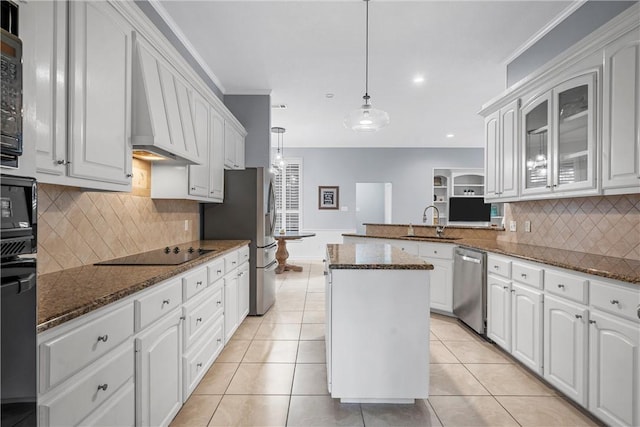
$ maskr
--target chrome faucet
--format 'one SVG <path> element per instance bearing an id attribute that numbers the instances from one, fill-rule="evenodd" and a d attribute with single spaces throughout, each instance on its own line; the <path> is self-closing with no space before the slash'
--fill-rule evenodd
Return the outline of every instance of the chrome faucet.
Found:
<path id="1" fill-rule="evenodd" d="M 439 238 L 443 237 L 444 229 L 445 231 L 445 226 L 443 226 L 439 225 L 439 219 L 440 217 L 438 208 L 434 205 L 429 205 L 424 209 L 423 214 L 423 223 L 427 223 L 427 217 L 426 213 L 429 208 L 433 208 L 435 210 L 436 214 L 436 233 Z"/>

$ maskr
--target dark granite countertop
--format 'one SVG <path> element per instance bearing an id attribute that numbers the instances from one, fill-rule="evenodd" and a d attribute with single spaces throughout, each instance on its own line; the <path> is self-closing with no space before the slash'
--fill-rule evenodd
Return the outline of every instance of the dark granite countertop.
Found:
<path id="1" fill-rule="evenodd" d="M 635 284 L 640 284 L 640 261 L 629 259 L 605 256 L 573 251 L 532 245 L 512 243 L 486 239 L 473 239 L 461 238 L 457 240 L 440 239 L 425 237 L 399 237 L 376 235 L 342 234 L 347 236 L 400 240 L 451 243 L 461 246 L 519 258 L 530 261 L 538 262 L 562 268 Z"/>
<path id="2" fill-rule="evenodd" d="M 418 270 L 433 270 L 433 265 L 422 260 L 418 257 L 407 253 L 390 245 L 343 244 L 329 244 L 327 247 L 329 269 L 377 269 Z"/>
<path id="3" fill-rule="evenodd" d="M 38 279 L 38 325 L 37 329 L 39 333 L 114 302 L 167 279 L 249 244 L 249 240 L 208 240 L 206 241 L 195 241 L 177 245 L 182 248 L 194 247 L 215 250 L 192 261 L 176 266 L 125 266 L 89 265 L 41 275 Z"/>

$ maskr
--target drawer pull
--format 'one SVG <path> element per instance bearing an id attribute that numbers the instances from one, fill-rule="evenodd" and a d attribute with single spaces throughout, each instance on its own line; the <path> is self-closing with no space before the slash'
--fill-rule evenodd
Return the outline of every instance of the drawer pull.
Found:
<path id="1" fill-rule="evenodd" d="M 202 322 L 202 318 L 200 317 L 196 319 L 196 323 Z"/>
<path id="2" fill-rule="evenodd" d="M 596 324 L 596 321 L 594 320 L 589 320 L 589 323 L 592 324 Z"/>
<path id="3" fill-rule="evenodd" d="M 97 389 L 99 390 L 97 391 L 103 390 L 101 391 L 106 391 L 108 387 L 108 384 L 106 383 L 104 384 L 98 385 Z"/>
<path id="4" fill-rule="evenodd" d="M 507 290 L 508 288 L 508 286 L 503 286 L 503 289 Z"/>
<path id="5" fill-rule="evenodd" d="M 521 273 L 521 277 L 525 279 L 527 278 L 527 274 L 525 273 Z"/>
<path id="6" fill-rule="evenodd" d="M 495 270 L 499 270 L 501 268 L 497 265 L 495 265 L 493 266 Z"/>
<path id="7" fill-rule="evenodd" d="M 221 274 L 222 272 L 222 270 L 218 269 L 217 271 L 216 269 L 216 274 Z"/>
<path id="8" fill-rule="evenodd" d="M 436 250 L 434 250 L 434 254 L 437 254 L 439 252 Z"/>
<path id="9" fill-rule="evenodd" d="M 197 281 L 196 283 L 196 287 L 201 285 L 204 283 L 201 281 Z"/>
<path id="10" fill-rule="evenodd" d="M 563 284 L 559 284 L 556 286 L 560 289 L 564 289 L 565 287 L 565 285 Z"/>
<path id="11" fill-rule="evenodd" d="M 106 343 L 108 340 L 108 334 L 104 334 L 106 335 L 98 336 L 97 341 L 99 342 L 101 341 Z"/>
<path id="12" fill-rule="evenodd" d="M 162 305 L 163 307 L 166 303 L 167 305 L 170 304 L 170 299 L 167 299 L 162 301 Z"/>
<path id="13" fill-rule="evenodd" d="M 184 316 L 180 316 L 179 320 L 180 318 L 180 320 L 184 320 L 187 318 Z"/>
<path id="14" fill-rule="evenodd" d="M 204 365 L 200 362 L 196 364 L 197 368 L 200 368 Z"/>
<path id="15" fill-rule="evenodd" d="M 611 300 L 610 303 L 613 305 L 618 305 L 619 303 L 619 301 L 614 299 L 615 300 Z"/>
<path id="16" fill-rule="evenodd" d="M 514 293 L 515 293 L 515 290 L 512 290 L 509 292 Z"/>
<path id="17" fill-rule="evenodd" d="M 232 265 L 235 265 L 236 263 L 236 261 L 232 261 Z"/>
<path id="18" fill-rule="evenodd" d="M 577 319 L 582 319 L 583 316 L 578 314 L 576 314 L 575 317 Z"/>
<path id="19" fill-rule="evenodd" d="M 222 341 L 221 337 L 220 339 L 219 337 L 217 340 L 217 343 L 221 343 Z"/>

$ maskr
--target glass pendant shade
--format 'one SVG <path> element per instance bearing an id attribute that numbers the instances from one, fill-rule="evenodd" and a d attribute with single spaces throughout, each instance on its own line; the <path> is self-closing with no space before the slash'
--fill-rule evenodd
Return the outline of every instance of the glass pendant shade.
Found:
<path id="1" fill-rule="evenodd" d="M 382 110 L 375 109 L 369 104 L 363 104 L 360 108 L 352 111 L 345 117 L 344 122 L 345 127 L 352 130 L 366 132 L 376 131 L 388 125 L 390 121 L 388 113 Z"/>

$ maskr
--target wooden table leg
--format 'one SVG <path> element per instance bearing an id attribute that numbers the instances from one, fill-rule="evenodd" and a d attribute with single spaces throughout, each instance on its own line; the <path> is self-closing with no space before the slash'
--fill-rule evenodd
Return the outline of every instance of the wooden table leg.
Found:
<path id="1" fill-rule="evenodd" d="M 287 261 L 289 254 L 286 248 L 286 240 L 281 238 L 282 239 L 277 239 L 278 243 L 278 248 L 276 254 L 276 258 L 278 262 L 278 266 L 276 269 L 276 274 L 280 274 L 286 271 L 292 271 L 299 272 L 303 271 L 303 267 L 290 264 L 287 263 Z"/>

